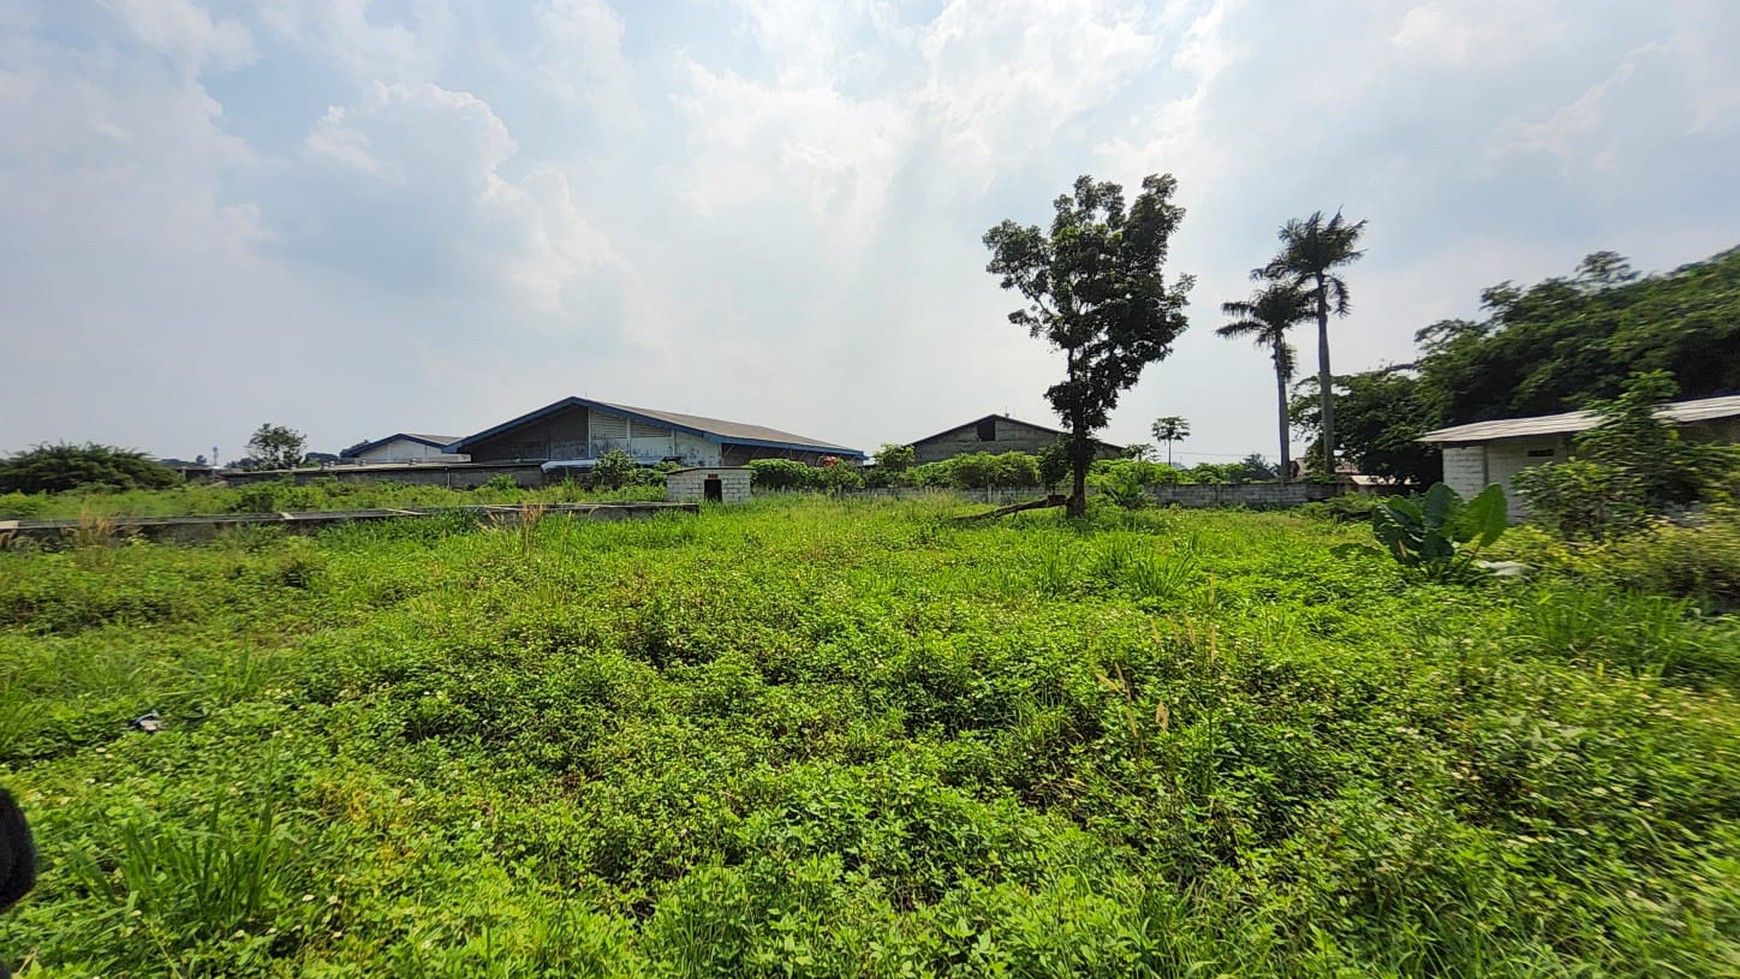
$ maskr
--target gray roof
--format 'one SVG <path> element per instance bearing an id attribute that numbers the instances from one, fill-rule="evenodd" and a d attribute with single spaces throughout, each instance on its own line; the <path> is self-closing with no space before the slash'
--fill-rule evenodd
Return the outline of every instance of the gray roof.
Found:
<path id="1" fill-rule="evenodd" d="M 994 420 L 1010 422 L 1028 428 L 1059 436 L 1066 436 L 1067 432 L 1047 426 L 1026 421 L 1004 414 L 992 414 L 953 426 L 938 433 L 914 441 L 907 444 L 915 446 L 937 440 L 956 432 L 971 428 L 986 420 Z M 1123 447 L 1096 438 L 1091 441 L 1105 448 L 1121 451 Z"/>
<path id="2" fill-rule="evenodd" d="M 804 451 L 817 451 L 853 458 L 864 458 L 864 453 L 858 450 L 766 427 L 676 412 L 641 408 L 578 397 L 568 397 L 447 445 L 444 451 L 454 453 L 463 452 L 467 446 L 568 408 L 584 407 L 669 426 L 698 435 L 715 442 Z"/>
<path id="3" fill-rule="evenodd" d="M 675 427 L 693 429 L 712 433 L 727 439 L 777 443 L 813 447 L 820 450 L 835 450 L 854 451 L 835 444 L 763 426 L 736 422 L 708 417 L 599 401 L 597 404 L 633 415 L 639 415 L 665 422 Z"/>
<path id="4" fill-rule="evenodd" d="M 1578 433 L 1596 427 L 1602 422 L 1599 416 L 1587 411 L 1574 411 L 1559 414 L 1479 422 L 1439 429 L 1420 436 L 1418 441 L 1445 444 L 1480 443 L 1508 439 Z M 1679 424 L 1689 424 L 1740 417 L 1740 396 L 1724 396 L 1672 403 L 1656 409 L 1659 418 Z"/>

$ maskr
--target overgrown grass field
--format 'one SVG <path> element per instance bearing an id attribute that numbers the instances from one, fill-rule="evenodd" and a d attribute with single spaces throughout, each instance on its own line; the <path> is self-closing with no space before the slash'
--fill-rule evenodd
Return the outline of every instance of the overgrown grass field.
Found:
<path id="1" fill-rule="evenodd" d="M 1329 548 L 1370 534 L 1298 515 L 1159 511 L 953 523 L 947 501 L 848 503 L 799 497 L 633 523 L 548 518 L 516 527 L 445 518 L 340 528 L 302 539 L 249 531 L 199 546 L 135 544 L 0 553 L 0 776 L 31 813 L 46 863 L 39 889 L 0 922 L 0 953 L 27 976 L 1721 976 L 1740 970 L 1740 627 L 1682 600 L 1559 575 L 1467 586 L 1410 584 L 1388 562 L 1335 558 Z M 156 709 L 161 732 L 132 731 L 127 721 Z"/>

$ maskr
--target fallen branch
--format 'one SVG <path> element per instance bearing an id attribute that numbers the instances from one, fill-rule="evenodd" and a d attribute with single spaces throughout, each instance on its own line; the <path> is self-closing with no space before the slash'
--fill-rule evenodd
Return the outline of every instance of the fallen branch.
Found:
<path id="1" fill-rule="evenodd" d="M 1065 506 L 1068 498 L 1062 495 L 1052 494 L 1041 500 L 1005 506 L 994 510 L 981 513 L 954 517 L 955 521 L 967 521 L 1000 517 L 1022 511 Z"/>

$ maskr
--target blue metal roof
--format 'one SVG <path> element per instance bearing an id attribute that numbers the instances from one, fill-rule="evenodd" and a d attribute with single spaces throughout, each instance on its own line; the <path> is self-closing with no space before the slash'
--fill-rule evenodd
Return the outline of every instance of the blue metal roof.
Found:
<path id="1" fill-rule="evenodd" d="M 584 398 L 571 396 L 452 443 L 442 448 L 445 453 L 460 453 L 473 444 L 567 409 L 581 407 L 697 436 L 713 443 L 820 453 L 863 460 L 867 456 L 861 451 L 763 427 L 652 409 L 641 409 Z"/>

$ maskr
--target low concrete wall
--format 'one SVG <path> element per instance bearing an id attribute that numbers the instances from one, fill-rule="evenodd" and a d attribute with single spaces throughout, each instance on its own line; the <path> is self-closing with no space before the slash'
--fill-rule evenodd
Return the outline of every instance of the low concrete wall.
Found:
<path id="1" fill-rule="evenodd" d="M 1241 506 L 1256 509 L 1279 508 L 1298 506 L 1308 502 L 1326 500 L 1343 493 L 1343 487 L 1322 483 L 1299 482 L 1284 484 L 1277 483 L 1229 484 L 1183 484 L 1154 487 L 1153 494 L 1160 505 L 1176 505 L 1189 508 L 1204 508 Z"/>

